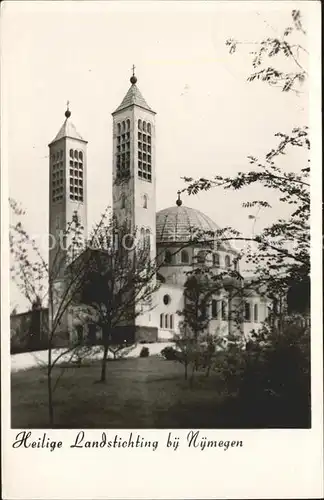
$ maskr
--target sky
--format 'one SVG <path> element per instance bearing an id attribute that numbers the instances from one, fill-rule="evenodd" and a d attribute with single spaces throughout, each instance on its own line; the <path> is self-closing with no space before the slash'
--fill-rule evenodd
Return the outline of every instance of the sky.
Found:
<path id="1" fill-rule="evenodd" d="M 2 6 L 2 104 L 5 118 L 3 138 L 7 147 L 9 192 L 26 210 L 25 224 L 31 235 L 43 235 L 48 233 L 48 145 L 57 133 L 65 118 L 66 102 L 70 101 L 71 119 L 79 132 L 88 142 L 88 221 L 89 229 L 111 202 L 112 164 L 112 113 L 121 102 L 130 85 L 131 67 L 135 63 L 139 89 L 148 103 L 156 112 L 156 142 L 157 210 L 174 205 L 178 189 L 185 187 L 181 176 L 210 177 L 216 174 L 234 175 L 237 171 L 249 169 L 247 154 L 262 158 L 276 143 L 274 135 L 277 131 L 288 132 L 294 127 L 308 124 L 308 100 L 307 87 L 299 97 L 292 93 L 283 93 L 262 83 L 250 83 L 246 80 L 252 69 L 249 45 L 243 44 L 236 54 L 230 55 L 225 43 L 229 37 L 246 42 L 277 36 L 290 22 L 290 13 L 295 4 L 285 2 L 261 2 L 206 2 L 5 2 Z M 207 214 L 220 226 L 232 226 L 244 232 L 250 231 L 253 221 L 247 217 L 255 212 L 241 209 L 242 201 L 260 198 L 260 188 L 255 187 L 241 193 L 216 190 L 194 196 L 183 196 L 183 203 Z M 261 227 L 281 214 L 281 209 L 272 194 L 261 192 L 262 196 L 273 204 L 273 211 L 260 214 L 256 223 Z M 300 168 L 300 158 L 291 154 L 285 164 L 290 169 Z M 19 303 L 19 297 L 14 290 L 12 302 Z"/>

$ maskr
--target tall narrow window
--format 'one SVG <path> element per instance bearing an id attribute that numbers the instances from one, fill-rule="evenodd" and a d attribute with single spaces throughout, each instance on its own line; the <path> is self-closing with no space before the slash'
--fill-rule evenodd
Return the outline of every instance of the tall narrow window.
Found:
<path id="1" fill-rule="evenodd" d="M 213 263 L 215 267 L 219 267 L 220 265 L 220 257 L 218 253 L 215 253 L 213 256 Z"/>
<path id="2" fill-rule="evenodd" d="M 124 209 L 125 207 L 126 198 L 125 193 L 122 193 L 121 196 L 121 208 Z"/>
<path id="3" fill-rule="evenodd" d="M 165 327 L 166 329 L 169 328 L 169 319 L 168 314 L 165 314 Z"/>
<path id="4" fill-rule="evenodd" d="M 217 319 L 218 317 L 218 301 L 214 299 L 212 301 L 212 317 Z"/>
<path id="5" fill-rule="evenodd" d="M 144 194 L 143 199 L 143 208 L 147 209 L 147 206 L 148 198 L 146 194 Z"/>
<path id="6" fill-rule="evenodd" d="M 172 262 L 172 255 L 170 251 L 166 249 L 164 257 L 164 262 L 168 264 L 171 264 Z"/>
<path id="7" fill-rule="evenodd" d="M 189 263 L 189 255 L 187 251 L 186 250 L 182 250 L 181 253 L 181 262 L 184 263 Z"/>
<path id="8" fill-rule="evenodd" d="M 170 329 L 173 330 L 173 314 L 170 314 Z"/>
<path id="9" fill-rule="evenodd" d="M 227 254 L 225 257 L 225 267 L 229 268 L 231 265 L 231 261 L 229 256 Z"/>
<path id="10" fill-rule="evenodd" d="M 227 305 L 225 300 L 222 300 L 221 306 L 222 310 L 222 320 L 226 320 L 227 318 Z"/>
<path id="11" fill-rule="evenodd" d="M 258 322 L 258 304 L 254 304 L 254 322 Z"/>
<path id="12" fill-rule="evenodd" d="M 245 321 L 251 321 L 251 307 L 250 303 L 246 302 L 245 301 L 244 308 L 244 315 Z"/>
<path id="13" fill-rule="evenodd" d="M 164 327 L 164 323 L 163 325 L 164 322 L 163 319 L 164 321 L 164 315 L 162 312 L 160 315 L 160 328 L 163 328 Z"/>

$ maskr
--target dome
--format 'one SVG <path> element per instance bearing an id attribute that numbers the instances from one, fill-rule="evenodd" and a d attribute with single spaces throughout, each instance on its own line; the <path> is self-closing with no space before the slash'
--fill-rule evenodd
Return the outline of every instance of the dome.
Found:
<path id="1" fill-rule="evenodd" d="M 156 235 L 157 243 L 174 241 L 185 242 L 190 241 L 197 233 L 210 231 L 214 232 L 220 230 L 219 226 L 209 217 L 198 210 L 181 205 L 182 206 L 173 206 L 159 211 L 156 215 Z M 212 236 L 210 235 L 205 238 L 208 239 Z"/>

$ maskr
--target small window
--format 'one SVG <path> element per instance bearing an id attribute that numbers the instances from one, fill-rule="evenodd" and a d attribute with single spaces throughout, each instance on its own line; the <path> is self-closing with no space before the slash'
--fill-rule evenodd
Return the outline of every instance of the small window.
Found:
<path id="1" fill-rule="evenodd" d="M 212 301 L 212 317 L 217 319 L 218 317 L 218 301 L 214 299 Z"/>
<path id="2" fill-rule="evenodd" d="M 124 209 L 125 207 L 125 199 L 126 197 L 124 193 L 122 193 L 121 198 L 121 208 Z"/>
<path id="3" fill-rule="evenodd" d="M 205 263 L 206 253 L 205 251 L 199 251 L 197 255 L 197 261 L 199 264 L 203 264 Z"/>
<path id="4" fill-rule="evenodd" d="M 213 262 L 215 267 L 219 267 L 220 265 L 220 257 L 218 253 L 215 253 L 213 256 Z"/>
<path id="5" fill-rule="evenodd" d="M 122 124 L 122 133 L 125 133 L 126 127 L 125 121 L 123 121 Z"/>
<path id="6" fill-rule="evenodd" d="M 129 131 L 130 129 L 130 121 L 128 118 L 126 121 L 126 130 Z"/>
<path id="7" fill-rule="evenodd" d="M 258 322 L 258 304 L 255 304 L 254 307 L 254 322 Z"/>
<path id="8" fill-rule="evenodd" d="M 80 150 L 79 155 L 79 161 L 81 161 L 82 163 L 83 159 L 83 154 Z"/>
<path id="9" fill-rule="evenodd" d="M 121 133 L 121 126 L 119 122 L 117 125 L 117 134 L 120 135 Z"/>
<path id="10" fill-rule="evenodd" d="M 146 123 L 147 122 L 143 121 L 143 131 L 146 132 Z"/>
<path id="11" fill-rule="evenodd" d="M 170 329 L 173 330 L 173 314 L 171 314 L 169 320 L 170 318 Z"/>
<path id="12" fill-rule="evenodd" d="M 147 195 L 144 194 L 143 199 L 143 208 L 147 209 L 147 205 L 148 199 Z"/>
<path id="13" fill-rule="evenodd" d="M 147 125 L 147 133 L 150 134 L 151 134 L 151 125 L 149 122 Z"/>
<path id="14" fill-rule="evenodd" d="M 250 303 L 246 302 L 245 301 L 244 308 L 244 317 L 245 321 L 251 321 L 251 307 Z"/>
<path id="15" fill-rule="evenodd" d="M 171 299 L 170 295 L 166 294 L 165 294 L 163 298 L 163 302 L 165 305 L 169 305 L 171 301 Z"/>
<path id="16" fill-rule="evenodd" d="M 77 160 L 78 158 L 78 151 L 75 150 L 74 152 L 74 156 Z"/>
<path id="17" fill-rule="evenodd" d="M 160 315 L 160 328 L 163 328 L 164 320 L 163 322 L 164 318 L 164 314 L 162 312 Z"/>
<path id="18" fill-rule="evenodd" d="M 189 263 L 189 255 L 187 251 L 186 250 L 182 250 L 181 253 L 181 262 L 186 264 Z"/>
<path id="19" fill-rule="evenodd" d="M 166 249 L 164 257 L 164 262 L 168 264 L 171 264 L 172 262 L 172 255 L 170 251 Z"/>
<path id="20" fill-rule="evenodd" d="M 138 122 L 138 129 L 141 130 L 142 130 L 142 120 L 139 119 Z"/>
<path id="21" fill-rule="evenodd" d="M 165 314 L 165 327 L 166 329 L 169 328 L 169 318 L 168 314 Z"/>
<path id="22" fill-rule="evenodd" d="M 229 256 L 227 254 L 225 257 L 225 267 L 229 268 L 231 265 L 231 261 Z"/>

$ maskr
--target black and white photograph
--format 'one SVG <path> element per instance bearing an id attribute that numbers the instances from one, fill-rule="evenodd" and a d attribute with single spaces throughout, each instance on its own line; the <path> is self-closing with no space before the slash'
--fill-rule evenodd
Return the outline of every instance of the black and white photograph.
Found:
<path id="1" fill-rule="evenodd" d="M 320 59 L 314 59 L 313 19 L 321 13 L 314 2 L 4 2 L 2 9 L 2 179 L 2 205 L 8 213 L 2 221 L 3 295 L 8 289 L 7 312 L 2 302 L 2 316 L 7 316 L 2 352 L 8 355 L 8 425 L 11 430 L 11 459 L 27 447 L 30 459 L 37 448 L 48 449 L 47 455 L 59 457 L 60 430 L 64 431 L 75 448 L 91 448 L 91 460 L 102 460 L 99 448 L 140 448 L 149 460 L 158 453 L 160 431 L 164 431 L 174 463 L 182 434 L 190 460 L 213 460 L 212 455 L 247 453 L 242 443 L 251 431 L 318 431 L 315 443 L 321 442 L 319 419 L 323 397 L 316 392 L 321 383 L 322 298 L 320 261 L 315 264 L 312 243 L 314 212 L 320 208 L 321 162 L 313 156 L 321 141 L 318 125 L 319 99 L 312 127 L 313 85 L 320 95 Z M 137 489 L 132 493 L 104 498 L 144 498 Z M 219 498 L 217 489 L 205 489 L 205 498 Z M 158 490 L 151 487 L 145 498 L 157 498 Z M 42 498 L 64 498 L 60 494 L 47 492 Z"/>

